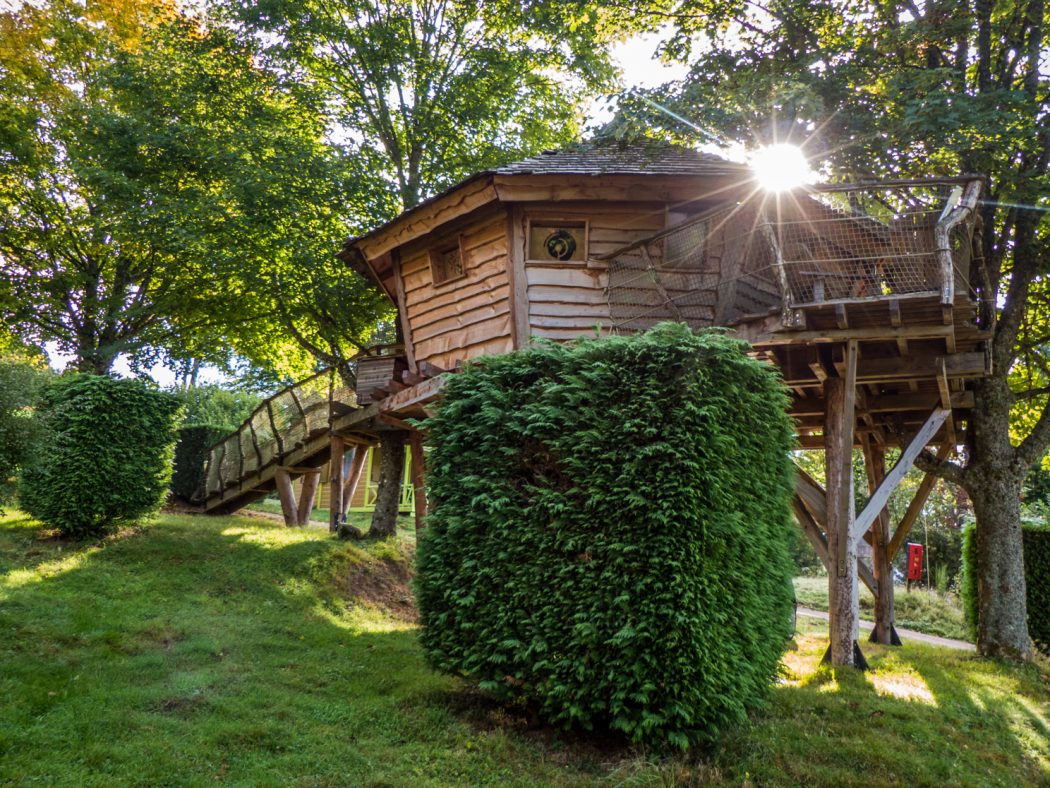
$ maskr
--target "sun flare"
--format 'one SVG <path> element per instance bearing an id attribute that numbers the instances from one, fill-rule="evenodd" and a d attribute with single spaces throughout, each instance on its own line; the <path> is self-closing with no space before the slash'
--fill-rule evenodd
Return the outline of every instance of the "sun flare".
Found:
<path id="1" fill-rule="evenodd" d="M 796 145 L 785 143 L 778 143 L 758 149 L 750 158 L 750 166 L 759 185 L 767 191 L 777 192 L 786 191 L 813 182 L 815 176 L 803 151 Z"/>

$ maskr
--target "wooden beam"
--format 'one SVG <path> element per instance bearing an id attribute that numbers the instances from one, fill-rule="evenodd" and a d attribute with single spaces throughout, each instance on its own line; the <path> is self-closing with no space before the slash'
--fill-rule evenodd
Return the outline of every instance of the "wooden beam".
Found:
<path id="1" fill-rule="evenodd" d="M 367 454 L 371 447 L 359 445 L 354 448 L 354 452 L 349 471 L 346 475 L 341 501 L 341 519 L 345 516 L 355 494 L 364 470 Z"/>
<path id="2" fill-rule="evenodd" d="M 850 541 L 856 542 L 871 526 L 875 519 L 885 507 L 890 495 L 913 465 L 918 455 L 940 428 L 950 413 L 947 409 L 938 407 L 930 415 L 919 431 L 902 451 L 897 462 L 881 482 L 856 520 L 850 530 Z"/>
<path id="3" fill-rule="evenodd" d="M 286 526 L 296 525 L 298 521 L 296 498 L 289 471 L 284 468 L 277 468 L 275 475 L 275 485 L 282 508 L 283 515 Z"/>
<path id="4" fill-rule="evenodd" d="M 886 645 L 894 644 L 894 586 L 891 566 L 888 555 L 889 529 L 889 514 L 884 508 L 871 527 L 872 541 L 873 572 L 878 584 L 874 608 L 875 628 L 872 636 L 876 642 Z M 885 448 L 864 440 L 863 445 L 869 496 L 874 494 L 885 475 Z"/>
<path id="5" fill-rule="evenodd" d="M 827 534 L 829 553 L 833 566 L 828 575 L 829 595 L 829 657 L 833 666 L 858 666 L 864 661 L 857 645 L 859 626 L 858 581 L 856 542 L 850 538 L 853 515 L 853 491 L 852 458 L 857 356 L 857 342 L 852 341 L 847 344 L 843 377 L 827 379 L 824 384 L 825 398 L 828 403 L 824 429 L 827 490 Z"/>
<path id="6" fill-rule="evenodd" d="M 934 354 L 914 354 L 906 358 L 869 358 L 860 363 L 857 372 L 857 381 L 861 383 L 882 383 L 894 381 L 903 382 L 914 379 L 935 379 L 938 373 L 938 361 L 944 358 L 946 375 L 950 378 L 972 378 L 986 376 L 985 353 L 977 353 L 960 353 L 947 357 Z M 785 383 L 789 386 L 814 384 L 813 379 L 807 375 L 811 370 L 807 365 L 804 372 L 801 366 L 794 369 L 784 369 Z M 796 377 L 805 373 L 806 377 Z"/>
<path id="7" fill-rule="evenodd" d="M 952 409 L 952 396 L 944 359 L 941 359 L 938 368 L 938 375 L 937 380 L 939 392 L 941 400 L 941 407 L 949 411 L 945 424 L 947 443 L 953 447 L 958 444 Z"/>
<path id="8" fill-rule="evenodd" d="M 307 525 L 313 508 L 320 481 L 321 473 L 320 469 L 315 469 L 311 472 L 306 474 L 302 477 L 302 487 L 298 504 L 297 517 L 297 525 Z"/>
<path id="9" fill-rule="evenodd" d="M 943 401 L 933 392 L 926 394 L 886 394 L 869 398 L 865 404 L 867 413 L 900 413 L 906 411 L 920 411 L 926 414 Z M 788 413 L 793 416 L 822 416 L 826 409 L 826 404 L 822 397 L 808 397 L 804 398 L 795 398 Z M 974 406 L 974 395 L 972 391 L 951 392 L 950 401 L 952 408 L 967 410 Z"/>
<path id="10" fill-rule="evenodd" d="M 411 481 L 413 485 L 415 525 L 417 535 L 425 526 L 425 518 L 427 510 L 427 504 L 425 484 L 425 455 L 423 449 L 423 437 L 419 431 L 412 431 L 409 436 Z"/>
<path id="11" fill-rule="evenodd" d="M 927 473 L 921 482 L 909 506 L 893 534 L 888 547 L 889 561 L 893 561 L 917 518 L 937 481 L 937 477 L 932 474 Z M 940 461 L 948 458 L 953 448 L 944 443 L 936 455 Z"/>
<path id="12" fill-rule="evenodd" d="M 804 471 L 796 466 L 795 494 L 806 506 L 821 528 L 826 527 L 827 519 L 827 510 L 826 495 L 824 489 Z"/>
<path id="13" fill-rule="evenodd" d="M 433 378 L 441 375 L 449 371 L 431 362 L 424 360 L 418 361 L 418 372 L 426 378 Z"/>
<path id="14" fill-rule="evenodd" d="M 527 276 L 524 262 L 526 251 L 526 219 L 521 206 L 513 206 L 508 210 L 506 228 L 508 248 L 508 272 L 510 296 L 512 342 L 515 349 L 526 347 L 530 341 L 530 320 Z"/>
<path id="15" fill-rule="evenodd" d="M 410 432 L 414 432 L 418 429 L 408 422 L 393 416 L 387 413 L 379 413 L 376 417 L 377 420 L 390 426 Z"/>
<path id="16" fill-rule="evenodd" d="M 401 330 L 407 363 L 410 370 L 415 370 L 416 368 L 412 327 L 408 317 L 408 308 L 405 288 L 401 270 L 401 259 L 400 250 L 396 249 L 391 254 L 391 259 L 395 288 L 397 312 L 397 317 Z"/>
<path id="17" fill-rule="evenodd" d="M 856 340 L 852 340 L 846 344 L 843 379 L 834 388 L 836 395 L 833 399 L 828 396 L 829 406 L 825 424 L 827 479 L 828 513 L 828 528 L 829 532 L 839 525 L 845 526 L 839 533 L 843 538 L 852 534 L 852 450 L 855 426 L 855 405 L 859 348 Z M 841 578 L 850 570 L 848 554 L 851 546 L 855 546 L 855 540 L 848 538 L 838 539 L 837 572 Z"/>
<path id="18" fill-rule="evenodd" d="M 337 531 L 341 521 L 341 516 L 343 509 L 343 493 L 345 485 L 344 472 L 344 459 L 345 441 L 340 435 L 333 435 L 330 440 L 329 463 L 329 508 L 330 514 L 329 529 L 331 533 Z"/>

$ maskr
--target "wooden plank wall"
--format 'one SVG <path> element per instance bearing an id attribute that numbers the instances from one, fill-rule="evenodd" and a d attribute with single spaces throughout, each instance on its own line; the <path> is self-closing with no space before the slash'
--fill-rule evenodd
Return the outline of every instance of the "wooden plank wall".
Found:
<path id="1" fill-rule="evenodd" d="M 591 256 L 608 253 L 663 228 L 665 219 L 664 204 L 640 203 L 590 203 L 586 204 L 551 205 L 541 209 L 515 211 L 513 223 L 514 253 L 524 259 L 530 336 L 558 340 L 570 340 L 585 335 L 593 335 L 597 325 L 606 328 L 610 325 L 609 309 L 604 290 L 608 280 L 606 272 L 602 266 L 588 266 L 585 262 L 537 262 L 526 259 L 527 224 L 529 219 L 548 221 L 559 219 L 588 222 L 588 248 Z"/>
<path id="2" fill-rule="evenodd" d="M 446 368 L 452 368 L 456 361 L 484 355 L 508 352 L 513 349 L 511 321 L 510 283 L 508 269 L 507 214 L 505 210 L 497 213 L 489 213 L 455 232 L 429 238 L 427 246 L 403 249 L 401 268 L 410 335 L 416 364 L 424 360 Z M 442 246 L 462 234 L 462 257 L 465 276 L 434 287 L 427 252 L 431 246 Z"/>

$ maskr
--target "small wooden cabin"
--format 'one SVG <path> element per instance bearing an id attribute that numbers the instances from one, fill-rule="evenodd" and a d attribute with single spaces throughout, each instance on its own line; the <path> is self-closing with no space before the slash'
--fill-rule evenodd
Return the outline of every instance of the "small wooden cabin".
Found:
<path id="1" fill-rule="evenodd" d="M 387 225 L 347 243 L 340 256 L 373 281 L 397 304 L 407 364 L 413 372 L 428 364 L 450 370 L 460 361 L 523 347 L 533 337 L 568 340 L 612 324 L 604 289 L 608 282 L 608 264 L 599 258 L 646 236 L 744 196 L 749 180 L 745 168 L 687 148 L 641 147 L 589 147 L 551 152 L 479 174 L 405 212 Z"/>

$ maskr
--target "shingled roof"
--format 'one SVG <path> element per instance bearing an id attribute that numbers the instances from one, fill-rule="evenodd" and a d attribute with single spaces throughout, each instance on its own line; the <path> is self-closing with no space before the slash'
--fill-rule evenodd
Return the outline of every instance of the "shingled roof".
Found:
<path id="1" fill-rule="evenodd" d="M 609 143 L 578 143 L 559 150 L 551 150 L 523 160 L 481 171 L 426 199 L 383 225 L 356 237 L 346 239 L 339 257 L 351 262 L 350 250 L 358 243 L 418 214 L 437 202 L 476 181 L 501 177 L 556 176 L 578 176 L 582 177 L 648 175 L 671 177 L 683 177 L 739 175 L 746 167 L 711 154 L 658 141 L 631 144 Z"/>
<path id="2" fill-rule="evenodd" d="M 581 144 L 558 150 L 545 151 L 539 155 L 495 168 L 492 173 L 504 175 L 540 175 L 573 174 L 588 175 L 619 174 L 706 175 L 739 172 L 743 166 L 710 154 L 687 148 L 658 143 L 628 145 L 608 144 L 603 145 Z"/>

